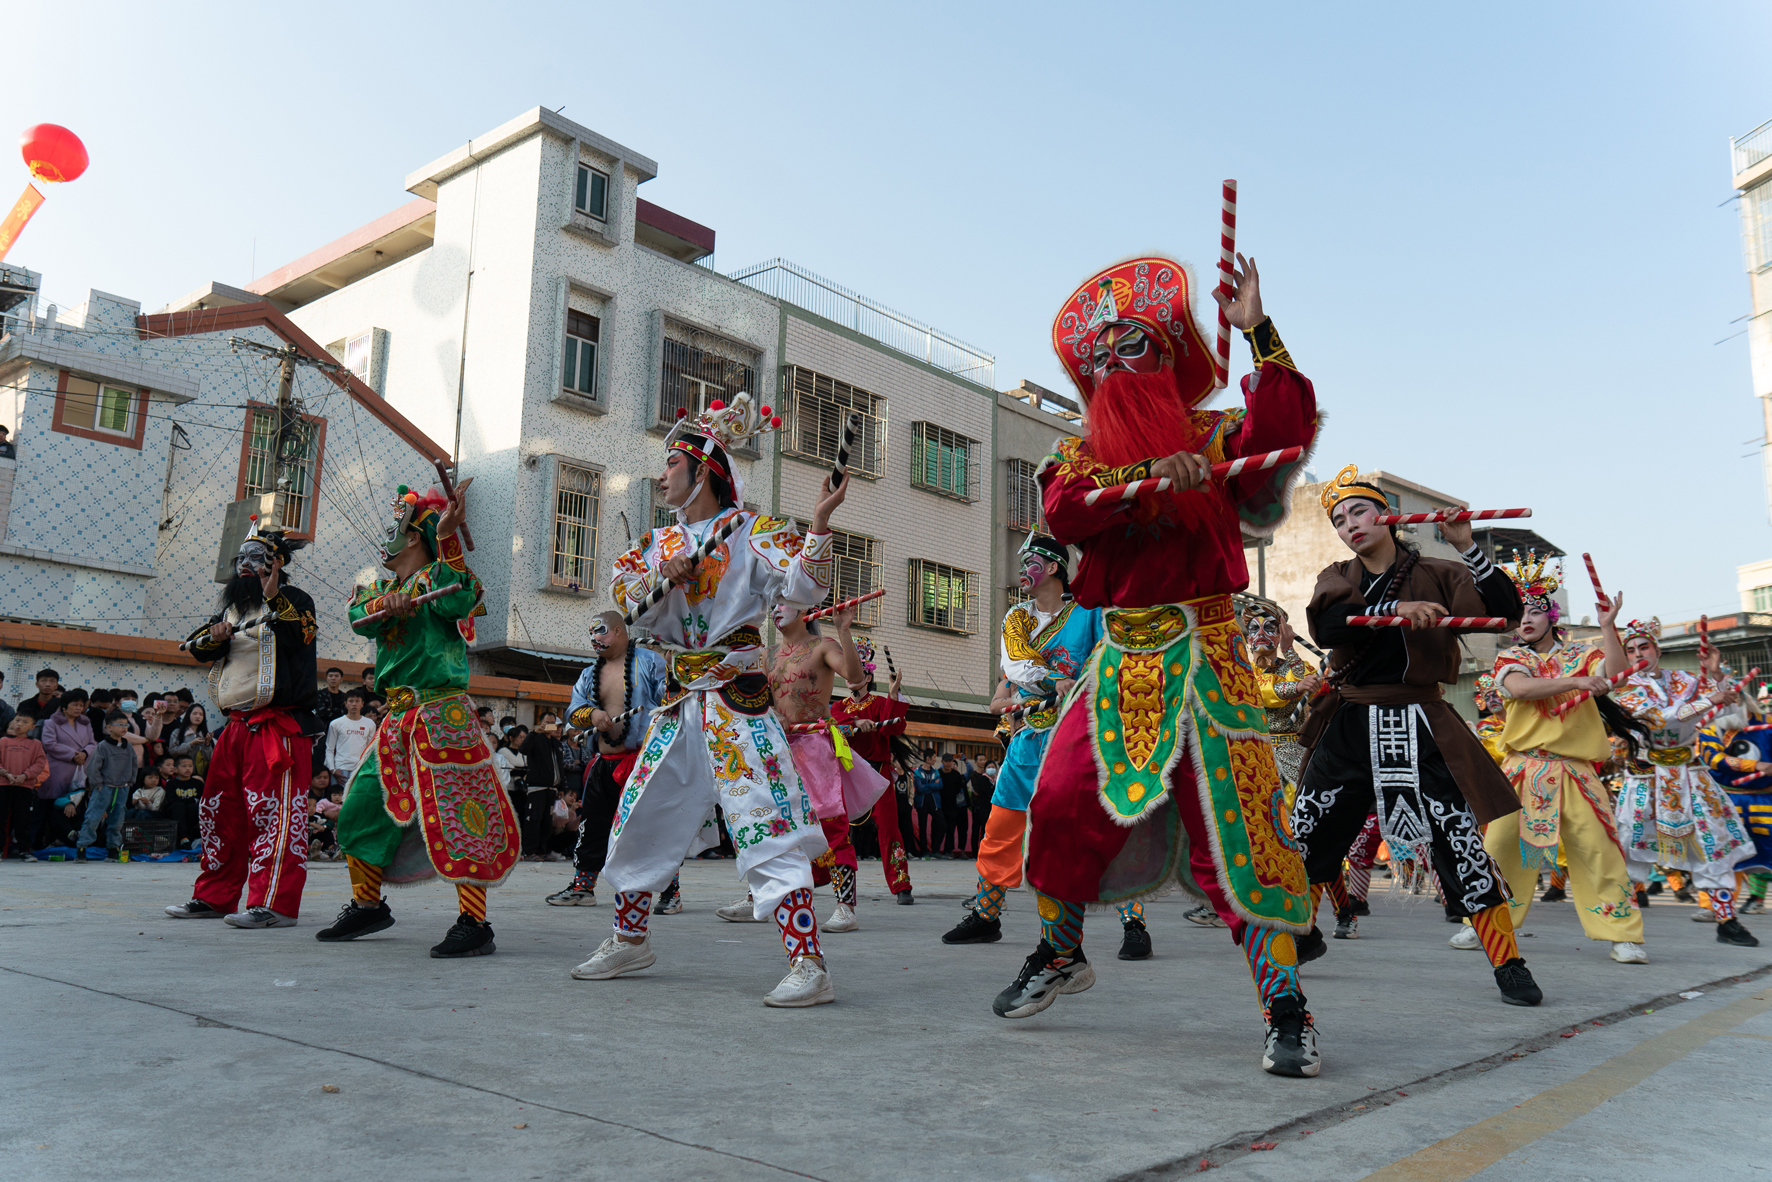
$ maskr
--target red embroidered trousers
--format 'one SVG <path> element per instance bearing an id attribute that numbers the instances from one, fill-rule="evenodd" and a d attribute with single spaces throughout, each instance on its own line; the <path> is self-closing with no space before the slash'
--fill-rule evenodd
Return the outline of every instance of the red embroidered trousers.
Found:
<path id="1" fill-rule="evenodd" d="M 247 907 L 265 906 L 282 915 L 297 917 L 306 876 L 307 838 L 305 789 L 311 774 L 311 744 L 300 736 L 299 727 L 286 710 L 265 708 L 248 715 L 237 712 L 217 738 L 198 811 L 202 848 L 201 868 L 192 896 L 222 911 L 235 911 L 245 886 Z"/>

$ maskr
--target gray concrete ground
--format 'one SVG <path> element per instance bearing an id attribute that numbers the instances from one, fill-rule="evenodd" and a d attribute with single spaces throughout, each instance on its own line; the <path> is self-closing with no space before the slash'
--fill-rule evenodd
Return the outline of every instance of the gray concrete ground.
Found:
<path id="1" fill-rule="evenodd" d="M 1006 1023 L 988 1008 L 1038 937 L 1029 897 L 1012 893 L 1003 943 L 950 949 L 937 943 L 973 882 L 969 863 L 914 861 L 918 906 L 894 906 L 874 862 L 862 864 L 862 930 L 826 939 L 839 1002 L 809 1011 L 771 1011 L 759 1001 L 786 969 L 773 925 L 720 923 L 711 910 L 740 894 L 730 861 L 685 866 L 686 913 L 653 920 L 657 966 L 611 982 L 574 982 L 567 974 L 608 932 L 610 908 L 547 908 L 541 898 L 566 882 L 565 866 L 525 864 L 490 900 L 499 953 L 456 963 L 425 955 L 454 917 L 453 894 L 435 885 L 390 893 L 398 926 L 352 945 L 322 946 L 312 938 L 349 895 L 342 865 L 313 866 L 299 928 L 255 932 L 163 917 L 160 906 L 186 899 L 194 865 L 0 864 L 0 974 L 10 1002 L 0 1116 L 0 1176 L 22 1179 L 112 1178 L 663 1179 L 1159 1179 L 1213 1168 L 1250 1179 L 1519 1178 L 1758 1177 L 1772 1158 L 1754 1120 L 1772 1086 L 1772 976 L 1738 980 L 1772 967 L 1772 925 L 1750 917 L 1766 947 L 1725 948 L 1686 906 L 1660 902 L 1647 913 L 1651 965 L 1619 966 L 1581 935 L 1571 904 L 1538 905 L 1521 945 L 1548 998 L 1537 1010 L 1502 1005 L 1482 954 L 1446 948 L 1452 930 L 1429 899 L 1376 892 L 1359 941 L 1337 943 L 1304 973 L 1326 1060 L 1320 1079 L 1283 1080 L 1259 1072 L 1262 1024 L 1242 956 L 1223 931 L 1185 923 L 1179 895 L 1148 907 L 1156 960 L 1119 963 L 1113 917 L 1091 915 L 1085 939 L 1101 983 L 1031 1019 Z"/>

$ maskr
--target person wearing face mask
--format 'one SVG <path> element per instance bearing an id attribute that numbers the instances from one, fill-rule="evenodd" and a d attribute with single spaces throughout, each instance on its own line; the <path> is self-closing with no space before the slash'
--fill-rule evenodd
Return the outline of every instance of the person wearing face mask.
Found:
<path id="1" fill-rule="evenodd" d="M 1566 641 L 1554 596 L 1562 577 L 1531 553 L 1523 560 L 1516 551 L 1511 576 L 1523 602 L 1518 644 L 1496 655 L 1493 683 L 1505 706 L 1499 742 L 1505 752 L 1502 768 L 1520 798 L 1523 810 L 1496 818 L 1485 830 L 1484 845 L 1509 881 L 1512 925 L 1518 930 L 1528 915 L 1540 872 L 1556 870 L 1559 845 L 1564 850 L 1577 914 L 1589 939 L 1611 942 L 1611 959 L 1626 964 L 1646 963 L 1643 922 L 1615 830 L 1611 800 L 1594 767 L 1612 756 L 1608 730 L 1625 738 L 1635 759 L 1649 749 L 1648 730 L 1608 698 L 1609 679 L 1628 666 L 1615 622 L 1623 596 L 1599 603 L 1600 645 Z M 1480 946 L 1474 929 L 1464 928 L 1451 940 L 1454 947 L 1473 949 Z M 1583 690 L 1594 695 L 1559 717 L 1555 708 Z"/>
<path id="2" fill-rule="evenodd" d="M 437 877 L 454 886 L 459 916 L 429 955 L 440 960 L 476 957 L 495 953 L 494 931 L 487 921 L 487 890 L 504 882 L 519 857 L 520 831 L 510 796 L 501 783 L 469 693 L 468 649 L 476 617 L 485 614 L 482 584 L 466 563 L 462 537 L 470 477 L 446 496 L 398 487 L 383 552 L 383 565 L 393 577 L 356 588 L 347 611 L 354 633 L 376 640 L 375 680 L 388 703 L 368 750 L 352 771 L 336 826 L 338 849 L 345 854 L 353 898 L 316 938 L 329 943 L 350 941 L 391 927 L 395 921 L 382 894 L 383 883 L 402 885 Z"/>
<path id="3" fill-rule="evenodd" d="M 1306 869 L 1272 805 L 1281 788 L 1251 668 L 1241 656 L 1231 596 L 1248 585 L 1243 537 L 1270 534 L 1283 523 L 1303 460 L 1214 477 L 1214 464 L 1313 444 L 1318 417 L 1314 393 L 1263 311 L 1256 265 L 1240 256 L 1234 281 L 1213 294 L 1228 322 L 1247 336 L 1256 369 L 1239 382 L 1245 405 L 1219 410 L 1205 405 L 1221 382 L 1205 334 L 1193 316 L 1190 273 L 1173 259 L 1140 256 L 1105 268 L 1069 294 L 1052 324 L 1051 342 L 1083 400 L 1085 435 L 1062 439 L 1037 470 L 1047 531 L 1055 541 L 1081 550 L 1069 588 L 1081 610 L 1102 609 L 1102 638 L 1060 706 L 1029 807 L 1026 879 L 1037 893 L 1042 941 L 991 1007 L 1001 1018 L 1022 1019 L 1093 986 L 1096 978 L 1081 945 L 1087 907 L 1143 899 L 1176 885 L 1213 906 L 1244 955 L 1266 1026 L 1261 1069 L 1294 1078 L 1318 1075 L 1321 1058 L 1298 972 L 1294 938 L 1308 930 Z M 1137 482 L 1144 491 L 1103 497 L 1102 491 Z"/>
<path id="4" fill-rule="evenodd" d="M 792 757 L 784 724 L 774 711 L 760 629 L 776 604 L 806 611 L 826 600 L 835 571 L 829 515 L 843 502 L 849 481 L 827 474 L 804 535 L 789 522 L 742 509 L 742 472 L 732 461 L 733 450 L 780 423 L 741 392 L 729 405 L 719 399 L 693 420 L 685 417 L 669 432 L 659 487 L 677 523 L 648 531 L 613 564 L 614 606 L 649 631 L 669 661 L 671 696 L 651 717 L 638 761 L 622 793 L 603 874 L 614 893 L 616 931 L 571 973 L 575 979 L 604 980 L 648 967 L 657 959 L 646 935 L 653 899 L 675 876 L 685 858 L 718 844 L 722 814 L 751 894 L 754 920 L 776 922 L 791 971 L 762 1001 L 772 1007 L 806 1008 L 835 1000 L 813 909 L 811 860 L 828 846 Z"/>
<path id="5" fill-rule="evenodd" d="M 1695 886 L 1709 895 L 1718 942 L 1747 947 L 1760 943 L 1735 917 L 1735 864 L 1756 851 L 1736 808 L 1712 778 L 1694 748 L 1702 725 L 1739 704 L 1740 691 L 1723 672 L 1720 652 L 1713 646 L 1701 647 L 1699 674 L 1660 668 L 1660 621 L 1629 621 L 1622 633 L 1625 659 L 1648 664 L 1612 694 L 1618 705 L 1648 728 L 1651 740 L 1646 763 L 1628 764 L 1615 807 L 1617 830 L 1634 882 L 1647 882 L 1657 866 L 1685 871 Z"/>
<path id="6" fill-rule="evenodd" d="M 193 658 L 210 665 L 208 684 L 213 701 L 230 718 L 216 742 L 198 811 L 203 865 L 189 902 L 165 908 L 173 918 L 224 918 L 232 926 L 253 929 L 295 926 L 306 875 L 307 834 L 306 801 L 317 699 L 316 647 L 317 621 L 312 598 L 289 582 L 284 567 L 307 542 L 254 521 L 234 560 L 234 575 L 221 591 L 219 614 L 185 641 Z M 232 912 L 244 886 L 246 908 Z"/>
<path id="7" fill-rule="evenodd" d="M 1023 838 L 1041 764 L 1063 701 L 1099 641 L 1102 629 L 1102 611 L 1079 607 L 1069 593 L 1069 552 L 1051 536 L 1034 532 L 1022 547 L 1021 589 L 1031 597 L 1006 613 L 1002 634 L 1002 673 L 1012 692 L 992 703 L 998 715 L 1022 707 L 1024 724 L 1007 743 L 1004 764 L 995 781 L 976 861 L 978 886 L 964 918 L 940 938 L 945 945 L 992 943 L 1002 939 L 1001 912 L 1007 892 L 1022 883 Z M 1120 906 L 1123 936 L 1119 959 L 1148 960 L 1153 954 L 1140 901 Z"/>
<path id="8" fill-rule="evenodd" d="M 1435 626 L 1443 616 L 1504 618 L 1511 628 L 1522 616 L 1520 595 L 1512 580 L 1473 544 L 1469 522 L 1445 522 L 1440 528 L 1445 540 L 1462 554 L 1461 563 L 1429 558 L 1397 541 L 1394 526 L 1377 525 L 1373 518 L 1391 511 L 1386 494 L 1350 464 L 1322 489 L 1321 504 L 1352 558 L 1321 570 L 1307 612 L 1312 639 L 1330 651 L 1332 693 L 1319 697 L 1300 737 L 1309 749 L 1291 823 L 1310 873 L 1313 917 L 1323 889 L 1340 875 L 1344 859 L 1373 811 L 1393 857 L 1432 866 L 1445 893 L 1448 913 L 1470 918 L 1506 1004 L 1536 1006 L 1543 998 L 1516 945 L 1504 876 L 1482 844 L 1481 826 L 1520 810 L 1520 801 L 1494 761 L 1442 696 L 1441 684 L 1456 684 L 1460 665 L 1457 630 Z M 1349 616 L 1404 616 L 1411 627 L 1350 626 Z M 1315 959 L 1327 949 L 1315 928 L 1300 949 L 1301 960 Z"/>

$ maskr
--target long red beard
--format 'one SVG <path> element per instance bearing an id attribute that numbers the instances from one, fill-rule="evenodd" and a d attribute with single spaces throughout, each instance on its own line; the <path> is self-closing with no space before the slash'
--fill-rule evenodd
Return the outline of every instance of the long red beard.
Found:
<path id="1" fill-rule="evenodd" d="M 1088 448 L 1094 459 L 1116 468 L 1184 451 L 1198 453 L 1204 441 L 1168 367 L 1150 375 L 1117 370 L 1104 378 L 1088 398 Z M 1140 497 L 1132 519 L 1145 524 L 1168 512 L 1178 516 L 1182 526 L 1192 529 L 1229 522 L 1232 510 L 1220 484 L 1211 484 L 1188 492 Z"/>

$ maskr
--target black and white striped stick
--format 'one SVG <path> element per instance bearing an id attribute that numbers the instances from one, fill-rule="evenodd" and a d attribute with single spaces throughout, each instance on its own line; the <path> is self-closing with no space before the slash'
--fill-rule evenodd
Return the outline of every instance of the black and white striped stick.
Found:
<path id="1" fill-rule="evenodd" d="M 1030 712 L 1036 712 L 1057 705 L 1059 695 L 1055 692 L 1041 698 L 1028 700 L 1008 711 L 1002 717 L 1006 719 L 1014 719 L 1019 718 Z"/>
<path id="2" fill-rule="evenodd" d="M 837 456 L 831 479 L 831 486 L 833 490 L 840 486 L 846 478 L 849 456 L 855 433 L 855 417 L 853 413 L 846 413 L 840 438 Z"/>
<path id="3" fill-rule="evenodd" d="M 882 651 L 888 668 L 889 678 L 897 678 L 897 672 L 889 648 L 882 643 Z"/>
<path id="4" fill-rule="evenodd" d="M 732 516 L 709 536 L 690 556 L 692 564 L 698 563 L 713 553 L 720 543 L 737 530 L 745 520 L 742 512 L 734 512 Z M 670 581 L 660 576 L 637 604 L 624 615 L 624 626 L 633 626 L 639 618 L 669 594 L 672 585 Z"/>

